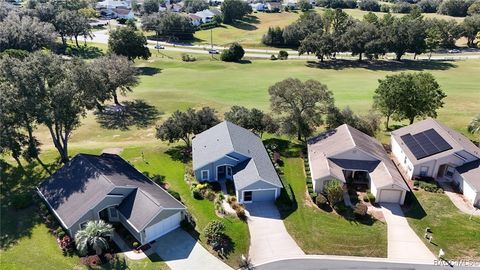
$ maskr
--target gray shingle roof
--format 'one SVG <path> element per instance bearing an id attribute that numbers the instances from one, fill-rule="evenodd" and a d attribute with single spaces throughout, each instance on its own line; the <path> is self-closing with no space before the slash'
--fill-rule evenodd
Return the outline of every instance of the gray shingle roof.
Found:
<path id="1" fill-rule="evenodd" d="M 131 188 L 132 192 L 123 200 L 119 207 L 120 212 L 139 230 L 143 229 L 146 223 L 163 209 L 184 209 L 185 207 L 164 190 L 138 171 L 134 167 L 117 155 L 103 154 L 99 156 L 83 154 L 78 154 L 68 163 L 38 186 L 38 190 L 44 197 L 53 209 L 68 228 L 77 222 L 82 216 L 99 203 L 116 187 L 124 187 Z"/>
<path id="2" fill-rule="evenodd" d="M 261 179 L 277 187 L 283 187 L 280 180 L 265 148 L 260 138 L 250 131 L 227 121 L 225 121 L 195 136 L 192 142 L 193 154 L 193 169 L 196 170 L 233 152 L 239 153 L 248 159 L 244 164 L 240 164 L 236 167 L 242 166 L 241 171 L 237 168 L 234 176 L 235 186 L 240 189 L 249 185 Z"/>
<path id="3" fill-rule="evenodd" d="M 465 164 L 455 168 L 458 172 L 464 179 L 475 191 L 480 192 L 480 159 Z"/>
<path id="4" fill-rule="evenodd" d="M 431 118 L 427 118 L 427 119 L 420 121 L 408 126 L 392 131 L 391 134 L 398 143 L 413 165 L 448 156 L 460 151 L 464 150 L 477 157 L 480 158 L 480 149 L 467 138 L 461 134 L 444 125 L 435 119 Z M 433 129 L 453 148 L 418 160 L 408 148 L 400 137 L 407 134 L 414 134 L 425 131 L 431 129 Z"/>
<path id="5" fill-rule="evenodd" d="M 329 130 L 309 140 L 307 144 L 310 163 L 312 179 L 321 179 L 329 177 L 333 177 L 344 181 L 342 168 L 349 169 L 361 169 L 369 172 L 371 180 L 374 182 L 376 187 L 383 187 L 389 185 L 395 185 L 408 191 L 408 187 L 394 164 L 381 144 L 375 139 L 348 125 L 344 124 L 335 129 Z M 377 161 L 367 161 L 340 159 L 336 158 L 336 155 L 355 148 L 359 149 Z"/>

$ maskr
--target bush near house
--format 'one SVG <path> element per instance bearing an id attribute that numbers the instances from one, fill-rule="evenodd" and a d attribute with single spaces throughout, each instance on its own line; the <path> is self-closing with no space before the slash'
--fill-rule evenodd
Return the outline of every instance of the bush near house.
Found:
<path id="1" fill-rule="evenodd" d="M 337 180 L 330 180 L 328 181 L 327 181 L 324 188 L 324 192 L 329 202 L 332 207 L 334 206 L 343 200 L 343 186 L 341 182 Z"/>
<path id="2" fill-rule="evenodd" d="M 204 234 L 207 240 L 207 244 L 211 245 L 221 240 L 221 239 L 224 235 L 225 230 L 225 226 L 223 222 L 218 220 L 215 220 L 208 223 L 204 230 Z"/>
<path id="3" fill-rule="evenodd" d="M 322 194 L 318 194 L 318 195 L 315 200 L 316 205 L 320 208 L 323 209 L 328 205 L 328 201 L 326 197 Z"/>
<path id="4" fill-rule="evenodd" d="M 376 203 L 375 202 L 375 198 L 376 199 L 374 195 L 369 191 L 366 191 L 368 192 L 364 195 L 363 200 L 364 202 L 368 202 L 372 204 Z"/>
<path id="5" fill-rule="evenodd" d="M 361 203 L 357 203 L 354 208 L 353 211 L 354 214 L 359 217 L 365 217 L 367 214 L 368 210 L 368 206 L 365 204 Z"/>

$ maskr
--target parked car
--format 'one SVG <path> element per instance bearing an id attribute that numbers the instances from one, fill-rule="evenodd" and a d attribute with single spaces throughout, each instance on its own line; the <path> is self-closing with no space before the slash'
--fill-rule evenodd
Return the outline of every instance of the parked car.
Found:
<path id="1" fill-rule="evenodd" d="M 216 49 L 209 49 L 208 52 L 210 54 L 219 54 L 219 51 Z"/>
<path id="2" fill-rule="evenodd" d="M 452 49 L 447 51 L 449 53 L 460 53 L 461 51 L 457 49 Z"/>
<path id="3" fill-rule="evenodd" d="M 155 45 L 154 48 L 157 49 L 165 49 L 165 47 L 161 45 L 157 44 L 159 45 Z"/>

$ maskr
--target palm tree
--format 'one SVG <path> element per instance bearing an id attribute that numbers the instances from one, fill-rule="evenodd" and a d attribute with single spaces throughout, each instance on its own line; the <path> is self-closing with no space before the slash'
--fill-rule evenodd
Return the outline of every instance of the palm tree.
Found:
<path id="1" fill-rule="evenodd" d="M 478 133 L 480 133 L 480 114 L 479 114 L 474 118 L 473 118 L 468 127 L 468 131 L 473 134 Z"/>
<path id="2" fill-rule="evenodd" d="M 77 250 L 82 254 L 87 254 L 91 247 L 95 251 L 97 255 L 101 255 L 102 251 L 108 248 L 108 243 L 107 238 L 113 236 L 113 227 L 109 224 L 101 220 L 97 220 L 93 221 L 89 221 L 84 229 L 79 231 L 75 235 L 75 239 Z"/>

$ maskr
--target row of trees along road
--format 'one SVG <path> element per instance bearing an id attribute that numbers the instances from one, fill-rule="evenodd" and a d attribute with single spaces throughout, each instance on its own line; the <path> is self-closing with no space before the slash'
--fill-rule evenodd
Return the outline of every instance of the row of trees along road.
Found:
<path id="1" fill-rule="evenodd" d="M 87 111 L 95 108 L 102 109 L 105 102 L 112 99 L 118 104 L 117 92 L 124 94 L 138 83 L 138 75 L 131 62 L 125 57 L 112 54 L 88 62 L 78 59 L 65 61 L 59 56 L 48 52 L 39 51 L 29 54 L 15 54 L 11 56 L 4 54 L 0 59 L 0 121 L 1 125 L 0 152 L 5 153 L 9 152 L 21 167 L 20 157 L 28 161 L 35 159 L 48 171 L 39 158 L 40 144 L 33 133 L 38 125 L 44 126 L 49 130 L 54 146 L 58 150 L 62 162 L 68 162 L 68 143 L 73 131 L 80 126 L 82 118 L 86 116 Z"/>
<path id="2" fill-rule="evenodd" d="M 439 48 L 450 48 L 455 47 L 455 41 L 462 36 L 467 38 L 468 47 L 476 47 L 475 41 L 477 33 L 480 32 L 480 15 L 467 16 L 463 23 L 438 19 L 424 19 L 421 13 L 415 11 L 402 17 L 397 17 L 387 14 L 380 18 L 373 13 L 367 13 L 362 21 L 356 20 L 340 9 L 325 11 L 323 15 L 313 12 L 304 13 L 296 22 L 284 28 L 271 27 L 263 37 L 262 41 L 265 45 L 285 47 L 296 47 L 301 54 L 308 53 L 314 54 L 322 61 L 328 57 L 334 56 L 339 52 L 350 52 L 362 59 L 362 55 L 366 55 L 370 58 L 376 58 L 387 53 L 395 53 L 397 60 L 401 60 L 402 56 L 408 52 L 416 55 L 432 51 Z"/>
<path id="3" fill-rule="evenodd" d="M 328 90 L 327 86 L 316 80 L 308 80 L 303 82 L 298 79 L 289 78 L 274 84 L 268 90 L 270 97 L 270 106 L 275 117 L 256 108 L 250 109 L 240 106 L 234 106 L 224 115 L 225 119 L 230 121 L 254 132 L 260 136 L 265 132 L 272 133 L 279 133 L 296 136 L 299 141 L 306 141 L 322 124 L 329 128 L 334 128 L 342 124 L 348 124 L 372 136 L 378 131 L 381 122 L 379 112 L 387 117 L 387 129 L 390 116 L 400 121 L 406 119 L 413 123 L 414 119 L 428 116 L 436 117 L 436 110 L 443 106 L 443 100 L 446 96 L 430 73 L 403 73 L 386 77 L 375 91 L 374 106 L 378 111 L 370 111 L 367 115 L 361 116 L 357 115 L 348 107 L 342 110 L 335 106 L 332 92 Z M 198 111 L 190 109 L 185 112 L 177 111 L 162 124 L 157 127 L 157 138 L 172 143 L 182 139 L 188 148 L 191 146 L 191 137 L 219 123 L 219 119 L 214 109 L 206 107 Z"/>

